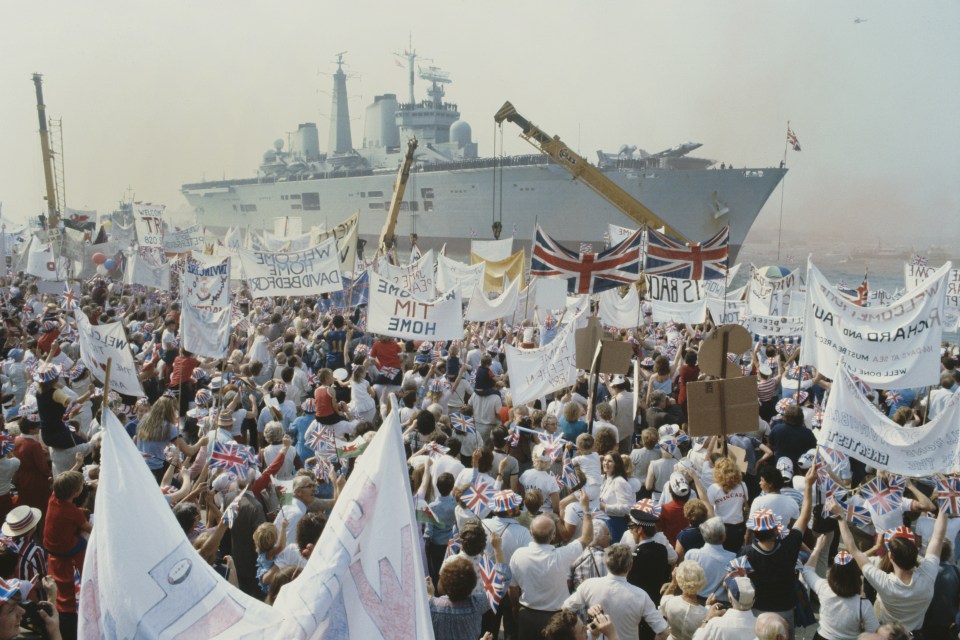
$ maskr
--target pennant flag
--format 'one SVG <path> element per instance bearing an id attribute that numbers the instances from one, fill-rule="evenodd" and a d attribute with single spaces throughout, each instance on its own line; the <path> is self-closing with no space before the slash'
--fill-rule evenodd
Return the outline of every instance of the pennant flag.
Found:
<path id="1" fill-rule="evenodd" d="M 685 243 L 674 240 L 652 229 L 647 229 L 647 244 L 644 270 L 647 275 L 658 275 L 691 280 L 709 280 L 722 279 L 726 277 L 729 252 L 729 227 L 726 226 L 704 243 Z"/>
<path id="2" fill-rule="evenodd" d="M 569 293 L 586 294 L 600 292 L 635 282 L 639 277 L 642 235 L 639 229 L 633 235 L 609 249 L 597 254 L 575 252 L 565 247 L 546 234 L 538 224 L 536 229 L 530 272 L 532 276 L 550 277 L 555 276 L 567 279 Z"/>
<path id="3" fill-rule="evenodd" d="M 788 125 L 787 138 L 787 142 L 790 144 L 794 151 L 799 152 L 801 151 L 801 146 L 798 139 L 796 135 Z"/>
<path id="4" fill-rule="evenodd" d="M 496 612 L 500 602 L 507 589 L 507 585 L 502 574 L 496 567 L 494 562 L 488 556 L 484 555 L 479 558 L 477 565 L 479 573 L 479 578 L 483 586 L 489 604 L 494 613 Z"/>
<path id="5" fill-rule="evenodd" d="M 478 479 L 463 492 L 460 499 L 464 507 L 472 512 L 479 517 L 483 517 L 488 504 L 493 497 L 495 491 L 493 485 L 482 479 Z"/>
<path id="6" fill-rule="evenodd" d="M 960 478 L 954 477 L 943 477 L 936 480 L 937 496 L 939 509 L 946 512 L 949 516 L 955 516 L 960 515 Z"/>

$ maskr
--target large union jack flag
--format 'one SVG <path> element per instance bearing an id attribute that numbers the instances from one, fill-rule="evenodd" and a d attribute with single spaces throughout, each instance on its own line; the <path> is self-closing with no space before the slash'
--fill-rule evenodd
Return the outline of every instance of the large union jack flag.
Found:
<path id="1" fill-rule="evenodd" d="M 670 238 L 652 229 L 647 229 L 647 243 L 644 269 L 646 274 L 686 279 L 702 280 L 725 279 L 729 252 L 729 227 L 725 226 L 722 230 L 704 243 L 684 243 Z"/>
<path id="2" fill-rule="evenodd" d="M 610 289 L 630 284 L 638 280 L 640 267 L 642 234 L 640 230 L 613 247 L 598 253 L 584 253 L 573 251 L 561 245 L 537 226 L 532 256 L 531 276 L 558 276 L 568 279 L 568 292 L 579 294 L 597 293 Z"/>
<path id="3" fill-rule="evenodd" d="M 499 604 L 506 590 L 507 586 L 503 576 L 494 563 L 490 558 L 485 555 L 478 560 L 477 565 L 479 576 L 492 611 L 496 612 Z"/>
<path id="4" fill-rule="evenodd" d="M 478 479 L 464 491 L 461 496 L 461 501 L 466 509 L 470 510 L 479 517 L 483 517 L 488 504 L 495 494 L 495 490 L 493 485 L 482 479 Z"/>

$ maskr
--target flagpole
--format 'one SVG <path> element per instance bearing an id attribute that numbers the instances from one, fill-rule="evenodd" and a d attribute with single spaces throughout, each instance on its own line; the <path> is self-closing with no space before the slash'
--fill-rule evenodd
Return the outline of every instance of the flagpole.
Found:
<path id="1" fill-rule="evenodd" d="M 783 211 L 784 202 L 785 180 L 785 173 L 781 181 L 781 197 L 779 222 L 778 239 L 777 259 L 778 265 L 780 261 L 782 233 Z M 788 140 L 785 136 L 784 143 L 783 166 L 785 166 L 788 147 Z M 788 119 L 788 133 L 790 130 L 790 122 Z"/>

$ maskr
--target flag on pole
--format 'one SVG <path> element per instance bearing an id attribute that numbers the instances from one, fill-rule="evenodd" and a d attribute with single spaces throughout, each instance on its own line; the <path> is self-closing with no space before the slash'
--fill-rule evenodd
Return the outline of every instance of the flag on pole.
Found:
<path id="1" fill-rule="evenodd" d="M 549 236 L 538 225 L 535 234 L 530 275 L 546 277 L 555 276 L 567 279 L 568 292 L 580 294 L 597 293 L 635 282 L 639 276 L 641 256 L 640 247 L 642 239 L 641 229 L 613 247 L 600 253 L 587 253 L 571 251 Z"/>
<path id="2" fill-rule="evenodd" d="M 693 280 L 713 280 L 726 278 L 729 253 L 729 227 L 725 226 L 714 236 L 702 243 L 685 243 L 670 238 L 652 229 L 647 229 L 647 244 L 644 270 L 646 274 Z"/>
<path id="3" fill-rule="evenodd" d="M 239 510 L 241 498 L 246 493 L 246 487 L 244 490 L 233 499 L 225 509 L 222 515 L 222 519 L 226 523 L 228 528 L 232 529 Z"/>
<path id="4" fill-rule="evenodd" d="M 219 441 L 215 441 L 212 448 L 209 463 L 210 468 L 222 469 L 225 472 L 232 473 L 238 477 L 245 477 L 249 465 L 247 457 L 241 450 L 241 444 L 223 443 Z"/>
<path id="5" fill-rule="evenodd" d="M 946 512 L 949 516 L 955 516 L 960 515 L 960 478 L 954 477 L 943 477 L 936 480 L 937 496 L 939 509 Z"/>
<path id="6" fill-rule="evenodd" d="M 495 563 L 488 556 L 484 555 L 478 559 L 477 566 L 480 580 L 483 586 L 484 591 L 492 611 L 495 613 L 501 600 L 507 589 L 507 585 L 502 574 L 496 567 Z"/>
<path id="7" fill-rule="evenodd" d="M 799 152 L 801 151 L 801 146 L 798 139 L 796 135 L 788 125 L 787 137 L 787 141 L 792 147 L 794 151 Z"/>
<path id="8" fill-rule="evenodd" d="M 477 479 L 474 483 L 469 486 L 461 495 L 460 499 L 464 507 L 472 512 L 479 517 L 483 517 L 487 509 L 487 505 L 493 497 L 495 492 L 493 485 L 482 479 Z"/>

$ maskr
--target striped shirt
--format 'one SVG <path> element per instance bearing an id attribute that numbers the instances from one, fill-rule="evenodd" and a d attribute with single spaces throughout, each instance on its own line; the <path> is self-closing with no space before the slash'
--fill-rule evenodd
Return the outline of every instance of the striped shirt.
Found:
<path id="1" fill-rule="evenodd" d="M 46 596 L 42 588 L 41 579 L 47 575 L 47 564 L 46 553 L 42 547 L 36 543 L 35 539 L 32 535 L 27 538 L 19 540 L 20 546 L 18 552 L 19 557 L 18 564 L 18 576 L 20 580 L 30 581 L 36 578 L 36 585 L 34 589 L 38 594 L 41 600 L 45 600 Z"/>
<path id="2" fill-rule="evenodd" d="M 779 384 L 779 379 L 771 376 L 771 377 L 765 380 L 759 379 L 757 384 L 758 390 L 758 398 L 761 403 L 768 401 L 774 398 Z"/>
<path id="3" fill-rule="evenodd" d="M 572 584 L 572 588 L 575 589 L 584 581 L 590 578 L 602 577 L 607 575 L 607 568 L 604 562 L 604 549 L 598 546 L 592 545 L 585 549 L 576 561 L 571 566 L 569 578 Z"/>

